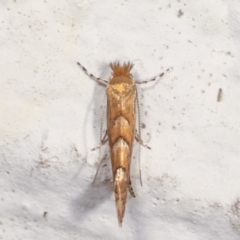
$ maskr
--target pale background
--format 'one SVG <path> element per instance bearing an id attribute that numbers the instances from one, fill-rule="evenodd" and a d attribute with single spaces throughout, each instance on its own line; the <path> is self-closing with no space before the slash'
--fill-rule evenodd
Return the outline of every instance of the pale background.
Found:
<path id="1" fill-rule="evenodd" d="M 210 240 L 231 240 L 240 239 L 240 68 L 240 0 L 203 0 L 199 1 L 141 0 L 136 1 L 108 0 L 54 0 L 50 1 L 4 0 L 0 4 L 0 197 L 0 239 L 7 240 L 77 239 Z M 153 150 L 141 149 L 143 186 L 140 186 L 138 174 L 138 144 L 136 144 L 132 164 L 132 182 L 137 196 L 134 200 L 129 196 L 122 228 L 118 227 L 112 184 L 109 156 L 101 166 L 95 186 L 92 182 L 98 163 L 98 152 L 91 151 L 99 142 L 102 111 L 101 106 L 105 106 L 105 89 L 86 75 L 76 64 L 78 60 L 92 73 L 107 79 L 110 75 L 109 63 L 116 60 L 134 62 L 133 76 L 138 80 L 146 80 L 169 68 L 174 69 L 158 82 L 140 86 L 139 91 L 141 108 L 142 138 Z M 216 102 L 220 87 L 223 93 L 221 101 Z M 102 155 L 109 152 L 107 144 L 102 150 Z"/>

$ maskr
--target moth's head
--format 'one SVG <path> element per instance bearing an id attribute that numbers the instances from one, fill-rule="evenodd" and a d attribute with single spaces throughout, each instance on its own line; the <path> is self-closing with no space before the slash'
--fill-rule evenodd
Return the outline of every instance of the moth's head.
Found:
<path id="1" fill-rule="evenodd" d="M 134 65 L 129 62 L 125 63 L 124 62 L 122 66 L 119 62 L 114 62 L 116 63 L 110 63 L 110 66 L 113 71 L 112 73 L 112 77 L 118 77 L 123 76 L 131 78 L 132 77 L 131 70 L 132 69 Z"/>
<path id="2" fill-rule="evenodd" d="M 134 79 L 132 78 L 131 69 L 133 68 L 133 64 L 127 63 L 125 63 L 122 65 L 118 62 L 114 63 L 111 63 L 110 66 L 113 70 L 112 75 L 108 83 L 108 92 L 109 96 L 113 94 L 117 99 L 121 97 L 121 98 L 125 97 L 129 95 L 130 96 L 134 95 L 135 97 L 136 85 Z"/>

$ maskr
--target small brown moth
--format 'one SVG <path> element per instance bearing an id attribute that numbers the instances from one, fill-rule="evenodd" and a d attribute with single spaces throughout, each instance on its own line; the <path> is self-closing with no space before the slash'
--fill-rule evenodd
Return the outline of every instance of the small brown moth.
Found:
<path id="1" fill-rule="evenodd" d="M 138 105 L 137 90 L 136 84 L 140 84 L 155 80 L 159 77 L 163 77 L 164 73 L 161 74 L 151 80 L 140 82 L 135 81 L 131 73 L 134 64 L 126 63 L 122 65 L 118 63 L 111 63 L 110 66 L 113 71 L 109 81 L 98 78 L 91 74 L 79 63 L 78 64 L 84 71 L 88 75 L 92 78 L 102 83 L 107 84 L 107 131 L 105 136 L 101 141 L 101 145 L 109 141 L 110 152 L 111 156 L 112 170 L 114 185 L 114 189 L 119 226 L 122 225 L 127 197 L 128 190 L 132 196 L 135 197 L 131 184 L 130 172 L 131 160 L 134 138 L 143 145 L 149 148 L 142 141 L 140 135 L 140 131 L 138 135 L 135 130 L 136 124 L 136 114 Z"/>

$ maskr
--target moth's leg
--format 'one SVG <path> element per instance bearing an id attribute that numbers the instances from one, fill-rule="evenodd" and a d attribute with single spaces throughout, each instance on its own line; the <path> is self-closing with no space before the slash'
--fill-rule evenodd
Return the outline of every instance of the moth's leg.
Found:
<path id="1" fill-rule="evenodd" d="M 105 154 L 103 158 L 102 158 L 98 164 L 97 170 L 93 181 L 92 183 L 93 185 L 97 177 L 100 167 L 101 163 L 104 161 L 102 160 L 105 160 L 107 156 L 107 154 Z"/>
<path id="2" fill-rule="evenodd" d="M 97 177 L 100 167 L 101 164 L 104 159 L 106 159 L 107 155 L 106 153 L 105 155 L 101 160 L 101 148 L 108 140 L 107 132 L 106 130 L 105 134 L 100 143 L 97 147 L 93 148 L 92 151 L 96 150 L 96 149 L 100 148 L 99 155 L 99 161 L 96 173 L 92 184 L 94 184 L 95 181 Z"/>
<path id="3" fill-rule="evenodd" d="M 100 144 L 95 147 L 92 149 L 90 150 L 93 151 L 94 151 L 102 147 L 108 140 L 107 129 L 106 131 L 103 138 L 100 143 Z"/>
<path id="4" fill-rule="evenodd" d="M 98 77 L 96 77 L 87 70 L 83 65 L 78 62 L 77 63 L 84 72 L 91 78 L 105 85 L 109 82 L 108 81 L 100 78 Z"/>
<path id="5" fill-rule="evenodd" d="M 144 143 L 140 137 L 140 136 L 136 131 L 135 133 L 135 137 L 136 141 L 140 143 L 140 144 L 148 149 L 151 149 L 151 147 L 150 147 L 146 144 Z"/>
<path id="6" fill-rule="evenodd" d="M 154 81 L 158 79 L 159 78 L 163 77 L 170 69 L 168 69 L 164 72 L 163 72 L 155 77 L 149 80 L 143 81 L 135 81 L 137 85 L 138 84 L 146 84 L 146 83 Z"/>
<path id="7" fill-rule="evenodd" d="M 132 197 L 135 197 L 135 194 L 132 187 L 131 183 L 131 179 L 129 179 L 129 187 L 128 185 L 129 191 Z"/>

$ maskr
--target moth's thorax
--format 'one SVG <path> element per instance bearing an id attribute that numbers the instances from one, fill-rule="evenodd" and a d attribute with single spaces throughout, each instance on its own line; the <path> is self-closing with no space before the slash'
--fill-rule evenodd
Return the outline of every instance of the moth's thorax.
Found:
<path id="1" fill-rule="evenodd" d="M 121 98 L 125 98 L 130 95 L 135 94 L 136 89 L 136 85 L 133 79 L 129 77 L 121 76 L 117 76 L 119 77 L 112 77 L 109 82 L 108 85 L 107 90 L 107 94 L 117 98 L 119 99 Z"/>

